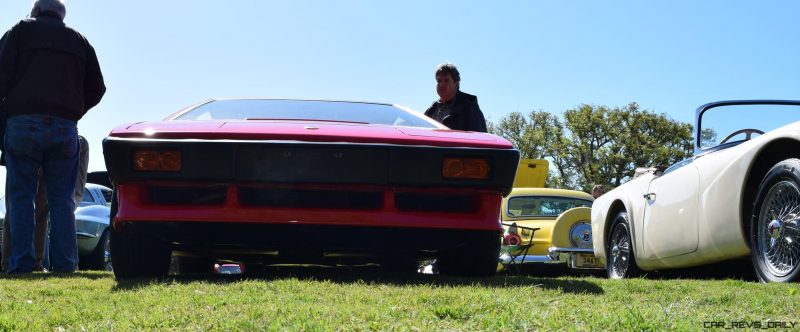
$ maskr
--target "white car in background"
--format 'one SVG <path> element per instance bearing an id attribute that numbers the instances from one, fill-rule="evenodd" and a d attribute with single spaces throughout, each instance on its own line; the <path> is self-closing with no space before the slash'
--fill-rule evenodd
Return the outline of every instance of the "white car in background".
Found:
<path id="1" fill-rule="evenodd" d="M 87 182 L 82 201 L 75 211 L 76 228 L 79 256 L 79 264 L 81 269 L 98 270 L 112 270 L 110 251 L 110 228 L 108 228 L 110 219 L 110 208 L 112 193 L 111 188 Z"/>
<path id="2" fill-rule="evenodd" d="M 800 107 L 800 101 L 761 100 L 757 101 L 729 101 L 706 104 L 697 109 L 695 132 L 695 156 L 665 168 L 653 168 L 595 200 L 592 209 L 593 248 L 596 256 L 605 263 L 610 278 L 625 278 L 639 275 L 643 271 L 691 267 L 750 255 L 757 275 L 764 282 L 796 282 L 800 276 L 800 233 L 797 228 L 800 217 Z"/>

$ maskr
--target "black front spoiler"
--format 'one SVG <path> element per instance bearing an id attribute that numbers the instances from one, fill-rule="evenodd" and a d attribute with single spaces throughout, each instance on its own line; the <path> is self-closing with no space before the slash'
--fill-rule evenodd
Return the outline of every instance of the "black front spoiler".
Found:
<path id="1" fill-rule="evenodd" d="M 417 255 L 455 249 L 474 244 L 482 244 L 493 240 L 500 241 L 501 231 L 421 228 L 367 227 L 314 225 L 212 222 L 129 222 L 117 225 L 122 227 L 114 231 L 134 232 L 141 233 L 172 244 L 175 250 L 190 251 L 196 250 L 227 252 L 259 252 L 276 251 L 280 252 L 313 251 L 328 253 L 345 253 L 383 255 L 395 253 L 413 253 Z"/>

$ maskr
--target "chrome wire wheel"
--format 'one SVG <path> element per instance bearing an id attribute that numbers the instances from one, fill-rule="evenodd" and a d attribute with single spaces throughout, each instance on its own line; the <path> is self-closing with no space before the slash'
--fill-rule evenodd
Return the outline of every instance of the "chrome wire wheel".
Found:
<path id="1" fill-rule="evenodd" d="M 630 236 L 625 226 L 621 224 L 617 224 L 613 230 L 609 247 L 609 257 L 610 259 L 609 264 L 611 269 L 609 277 L 618 279 L 626 277 L 630 264 L 630 257 L 631 253 L 630 248 Z"/>
<path id="2" fill-rule="evenodd" d="M 772 186 L 766 195 L 757 221 L 758 233 L 757 252 L 769 273 L 778 278 L 785 277 L 794 271 L 800 261 L 800 232 L 798 232 L 798 219 L 800 219 L 800 190 L 793 181 L 782 180 Z"/>
<path id="3" fill-rule="evenodd" d="M 112 261 L 111 260 L 110 245 L 110 241 L 106 240 L 104 244 L 104 249 L 103 247 L 104 253 L 103 270 L 108 271 L 113 271 Z"/>

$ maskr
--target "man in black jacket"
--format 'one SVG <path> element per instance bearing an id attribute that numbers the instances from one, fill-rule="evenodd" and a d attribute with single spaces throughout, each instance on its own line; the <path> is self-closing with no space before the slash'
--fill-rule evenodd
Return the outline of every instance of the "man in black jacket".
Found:
<path id="1" fill-rule="evenodd" d="M 487 132 L 485 119 L 478 105 L 477 97 L 460 91 L 460 75 L 458 70 L 454 64 L 442 64 L 437 67 L 435 76 L 437 83 L 437 93 L 441 99 L 436 101 L 426 110 L 425 115 L 443 124 L 451 129 L 457 130 L 468 131 Z"/>
<path id="2" fill-rule="evenodd" d="M 63 0 L 35 0 L 31 13 L 31 18 L 23 20 L 6 32 L 0 43 L 0 116 L 7 118 L 4 151 L 7 164 L 7 182 L 12 252 L 9 258 L 8 274 L 30 273 L 34 266 L 33 242 L 34 226 L 34 199 L 37 189 L 37 171 L 42 168 L 50 214 L 50 255 L 52 270 L 59 272 L 74 272 L 77 268 L 77 249 L 74 214 L 75 204 L 73 197 L 78 169 L 79 144 L 77 134 L 77 122 L 86 112 L 100 101 L 105 92 L 105 87 L 95 51 L 86 38 L 63 23 L 66 12 Z"/>

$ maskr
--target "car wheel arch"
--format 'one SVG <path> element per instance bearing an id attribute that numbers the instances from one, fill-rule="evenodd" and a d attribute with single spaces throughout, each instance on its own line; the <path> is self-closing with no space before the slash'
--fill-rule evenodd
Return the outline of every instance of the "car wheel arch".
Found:
<path id="1" fill-rule="evenodd" d="M 604 226 L 603 248 L 607 247 L 610 240 L 611 235 L 610 233 L 617 215 L 621 212 L 625 212 L 627 214 L 627 218 L 632 245 L 631 250 L 635 255 L 637 242 L 636 239 L 633 218 L 630 212 L 631 210 L 625 203 L 618 199 L 612 203 L 609 212 L 606 216 L 606 220 Z"/>
<path id="2" fill-rule="evenodd" d="M 771 142 L 764 146 L 753 159 L 745 179 L 740 208 L 741 231 L 746 240 L 749 236 L 752 225 L 754 206 L 759 186 L 761 182 L 771 168 L 776 164 L 786 159 L 793 158 L 800 158 L 800 141 L 788 138 L 783 138 Z M 749 241 L 746 241 L 747 246 L 750 247 Z"/>

